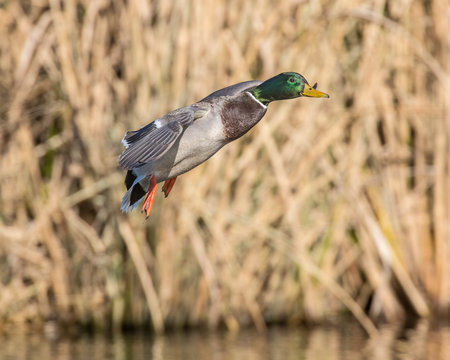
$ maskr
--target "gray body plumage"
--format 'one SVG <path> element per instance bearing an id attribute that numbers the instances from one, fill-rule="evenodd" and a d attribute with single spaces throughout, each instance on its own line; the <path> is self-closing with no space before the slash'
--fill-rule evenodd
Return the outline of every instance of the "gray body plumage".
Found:
<path id="1" fill-rule="evenodd" d="M 123 198 L 121 207 L 122 211 L 133 210 L 148 190 L 150 175 L 155 176 L 157 183 L 180 175 L 192 169 L 207 160 L 225 145 L 246 133 L 251 128 L 264 116 L 267 107 L 255 99 L 247 90 L 259 85 L 261 81 L 246 81 L 218 90 L 196 103 L 186 107 L 178 109 L 158 119 L 137 131 L 127 132 L 122 142 L 126 148 L 119 158 L 119 166 L 129 170 L 125 181 L 128 190 Z"/>

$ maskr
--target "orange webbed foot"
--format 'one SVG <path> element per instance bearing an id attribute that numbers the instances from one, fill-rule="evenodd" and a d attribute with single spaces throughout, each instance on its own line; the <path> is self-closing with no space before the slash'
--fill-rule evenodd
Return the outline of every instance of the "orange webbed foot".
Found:
<path id="1" fill-rule="evenodd" d="M 157 188 L 156 180 L 154 176 L 152 175 L 151 174 L 149 189 L 148 193 L 144 201 L 143 205 L 142 210 L 146 215 L 147 220 L 149 216 L 152 208 Z"/>
<path id="2" fill-rule="evenodd" d="M 171 178 L 165 181 L 163 186 L 162 188 L 162 192 L 164 192 L 166 199 L 172 189 L 176 180 L 177 177 L 173 177 L 175 178 Z"/>

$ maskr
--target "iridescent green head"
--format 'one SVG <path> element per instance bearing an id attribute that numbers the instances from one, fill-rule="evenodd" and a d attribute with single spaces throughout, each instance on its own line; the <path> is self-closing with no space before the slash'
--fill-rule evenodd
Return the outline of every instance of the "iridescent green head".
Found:
<path id="1" fill-rule="evenodd" d="M 300 74 L 293 72 L 286 72 L 280 74 L 265 81 L 250 91 L 260 102 L 266 105 L 273 101 L 297 98 L 302 96 L 311 97 L 322 97 L 329 98 L 329 95 L 326 94 L 317 90 L 316 89 L 317 84 L 310 86 L 305 78 Z"/>

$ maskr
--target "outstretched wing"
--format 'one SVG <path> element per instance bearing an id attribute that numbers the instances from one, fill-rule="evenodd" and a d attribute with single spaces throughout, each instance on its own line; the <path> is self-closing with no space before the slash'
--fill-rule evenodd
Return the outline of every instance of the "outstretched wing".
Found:
<path id="1" fill-rule="evenodd" d="M 187 126 L 188 126 L 196 119 L 204 115 L 206 111 L 194 106 L 190 106 L 184 108 L 178 109 L 136 131 L 127 132 L 122 140 L 123 144 L 126 148 L 119 157 L 119 164 L 122 168 L 129 169 L 133 169 L 158 159 L 166 153 L 172 146 Z"/>

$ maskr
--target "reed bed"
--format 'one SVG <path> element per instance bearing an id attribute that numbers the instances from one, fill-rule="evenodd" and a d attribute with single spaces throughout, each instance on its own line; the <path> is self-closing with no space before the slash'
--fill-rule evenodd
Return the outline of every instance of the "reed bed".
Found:
<path id="1" fill-rule="evenodd" d="M 447 0 L 424 1 L 350 0 L 294 1 L 180 1 L 31 0 L 0 3 L 0 329 L 19 324 L 41 326 L 54 320 L 63 324 L 80 324 L 102 329 L 151 325 L 158 333 L 169 327 L 225 325 L 231 331 L 250 324 L 263 331 L 268 324 L 333 321 L 350 312 L 370 334 L 377 334 L 376 322 L 449 313 L 450 301 L 450 20 Z M 119 212 L 124 173 L 116 166 L 124 131 L 139 127 L 173 109 L 197 101 L 214 90 L 243 80 L 268 78 L 283 71 L 297 71 L 331 95 L 331 100 L 303 99 L 272 104 L 264 120 L 245 137 L 225 148 L 208 162 L 179 178 L 168 200 L 159 195 L 148 222 L 139 212 L 125 215 Z"/>

